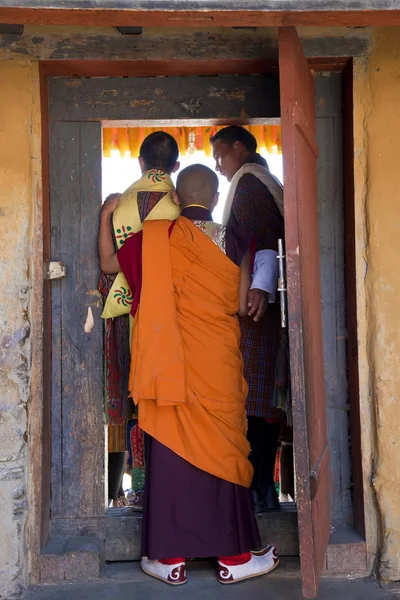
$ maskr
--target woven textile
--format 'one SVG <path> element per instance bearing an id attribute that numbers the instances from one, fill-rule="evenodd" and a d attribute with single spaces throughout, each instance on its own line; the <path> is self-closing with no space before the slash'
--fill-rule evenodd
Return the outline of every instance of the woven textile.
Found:
<path id="1" fill-rule="evenodd" d="M 249 387 L 247 402 L 247 415 L 279 420 L 285 420 L 284 412 L 273 407 L 273 400 L 275 385 L 276 360 L 280 342 L 280 311 L 278 302 L 268 306 L 267 312 L 262 321 L 256 323 L 250 318 L 240 318 L 241 332 L 241 347 L 244 363 L 244 374 Z M 248 228 L 255 236 L 256 251 L 267 249 L 278 251 L 278 239 L 284 238 L 284 222 L 271 194 L 263 183 L 252 174 L 245 174 L 240 180 L 237 185 L 230 218 L 228 225 L 238 225 Z"/>

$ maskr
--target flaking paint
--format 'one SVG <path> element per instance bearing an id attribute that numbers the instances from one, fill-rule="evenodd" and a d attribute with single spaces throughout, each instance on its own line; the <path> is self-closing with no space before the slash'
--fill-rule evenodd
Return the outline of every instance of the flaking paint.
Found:
<path id="1" fill-rule="evenodd" d="M 25 538 L 28 509 L 26 488 L 27 484 L 27 454 L 26 450 L 27 410 L 30 399 L 31 367 L 31 302 L 32 270 L 30 264 L 34 229 L 32 220 L 35 178 L 40 161 L 39 148 L 39 95 L 37 65 L 14 60 L 0 62 L 0 271 L 1 275 L 0 300 L 0 498 L 0 598 L 18 598 L 23 592 L 26 580 L 25 562 L 26 554 Z"/>

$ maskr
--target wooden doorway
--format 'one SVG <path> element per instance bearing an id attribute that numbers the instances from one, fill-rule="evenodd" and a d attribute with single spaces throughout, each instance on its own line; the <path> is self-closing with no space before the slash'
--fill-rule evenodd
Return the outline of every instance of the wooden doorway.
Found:
<path id="1" fill-rule="evenodd" d="M 52 283 L 52 433 L 52 473 L 51 536 L 90 535 L 97 531 L 104 539 L 105 560 L 131 560 L 140 558 L 140 517 L 128 509 L 107 511 L 105 496 L 104 465 L 104 426 L 102 392 L 102 325 L 99 318 L 101 302 L 97 289 L 98 270 L 96 242 L 98 214 L 101 202 L 102 127 L 117 119 L 120 124 L 143 119 L 152 126 L 170 121 L 182 124 L 226 124 L 230 122 L 243 122 L 243 114 L 247 115 L 246 122 L 277 122 L 280 117 L 278 76 L 274 74 L 256 75 L 227 75 L 175 78 L 107 78 L 75 79 L 54 77 L 49 79 L 49 115 L 51 258 L 67 264 L 67 278 Z M 282 552 L 291 555 L 298 554 L 296 511 L 291 506 L 277 516 L 265 515 L 260 518 L 260 527 L 266 542 L 273 530 Z M 83 332 L 89 309 L 94 314 L 95 326 L 89 336 Z"/>
<path id="2" fill-rule="evenodd" d="M 58 200 L 59 211 L 51 210 L 52 235 L 55 239 L 52 251 L 61 253 L 52 259 L 62 260 L 62 249 L 65 254 L 65 263 L 71 260 L 74 264 L 69 274 L 75 278 L 72 291 L 63 290 L 63 282 L 56 283 L 52 292 L 53 316 L 58 320 L 53 328 L 53 368 L 73 377 L 73 388 L 53 370 L 52 385 L 52 397 L 57 399 L 58 405 L 52 407 L 53 451 L 53 474 L 52 495 L 55 503 L 52 507 L 50 535 L 96 535 L 101 539 L 107 554 L 116 552 L 115 540 L 126 535 L 132 539 L 131 556 L 139 556 L 140 550 L 135 541 L 138 525 L 137 520 L 129 522 L 124 518 L 113 520 L 105 518 L 104 489 L 104 456 L 102 402 L 100 391 L 102 386 L 101 372 L 97 372 L 88 380 L 86 370 L 88 365 L 94 368 L 101 354 L 101 333 L 98 327 L 89 340 L 82 332 L 89 306 L 95 314 L 100 312 L 99 299 L 94 292 L 96 287 L 97 267 L 95 243 L 97 215 L 101 195 L 98 154 L 101 150 L 101 120 L 140 118 L 140 101 L 133 112 L 130 80 L 65 80 L 55 78 L 49 81 L 50 98 L 57 99 L 57 108 L 50 107 L 50 169 L 56 174 L 50 190 L 52 197 L 61 190 L 65 197 Z M 274 78 L 269 75 L 256 83 L 257 78 L 244 76 L 241 84 L 235 76 L 232 89 L 248 89 L 248 93 L 241 93 L 233 103 L 235 114 L 215 111 L 215 107 L 203 105 L 200 118 L 224 121 L 234 118 L 240 122 L 240 109 L 244 104 L 249 117 L 265 119 L 279 116 L 279 96 L 276 104 L 266 102 L 266 81 L 272 82 Z M 82 214 L 83 220 L 79 230 L 72 228 L 60 234 L 60 226 L 68 222 L 73 208 Z M 312 588 L 305 588 L 306 595 L 313 595 L 317 586 L 319 562 L 313 561 Z M 72 316 L 77 324 L 75 332 L 65 332 L 60 322 L 64 318 L 67 326 Z M 205 78 L 201 79 L 201 90 L 191 81 L 193 97 L 204 92 Z M 304 439 L 299 449 L 304 456 L 304 469 L 308 464 L 307 444 Z M 89 260 L 75 256 L 77 247 L 88 254 Z M 171 115 L 176 119 L 178 98 L 174 97 Z M 116 98 L 116 92 L 121 81 L 125 90 L 120 99 Z M 219 78 L 211 78 L 211 88 L 222 84 Z M 64 162 L 57 165 L 55 159 L 57 152 Z M 78 101 L 81 90 L 85 91 L 83 102 Z M 221 102 L 220 109 L 226 111 L 226 102 Z M 226 78 L 223 85 L 224 92 L 229 86 Z M 150 118 L 143 106 L 143 118 Z M 271 65 L 265 65 L 265 71 L 271 70 Z M 247 65 L 249 74 L 254 66 Z M 164 102 L 163 117 L 167 114 Z M 61 351 L 61 343 L 68 352 Z M 319 556 L 325 554 L 321 546 Z M 59 367 L 55 362 L 59 355 Z"/>

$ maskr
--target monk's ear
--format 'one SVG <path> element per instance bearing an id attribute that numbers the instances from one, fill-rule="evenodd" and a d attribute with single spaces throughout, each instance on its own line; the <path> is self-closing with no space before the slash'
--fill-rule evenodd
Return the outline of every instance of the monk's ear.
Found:
<path id="1" fill-rule="evenodd" d="M 144 161 L 142 157 L 140 155 L 139 158 L 139 164 L 141 169 L 142 175 L 146 170 L 146 166 Z"/>
<path id="2" fill-rule="evenodd" d="M 180 163 L 178 160 L 175 164 L 175 165 L 172 170 L 172 173 L 174 173 L 178 171 L 180 167 Z"/>
<path id="3" fill-rule="evenodd" d="M 218 203 L 219 199 L 219 192 L 216 192 L 216 194 L 214 196 L 212 204 L 212 208 L 211 213 L 214 210 Z"/>
<path id="4" fill-rule="evenodd" d="M 180 206 L 180 201 L 177 193 L 174 189 L 172 192 L 172 198 L 175 204 L 179 206 Z"/>

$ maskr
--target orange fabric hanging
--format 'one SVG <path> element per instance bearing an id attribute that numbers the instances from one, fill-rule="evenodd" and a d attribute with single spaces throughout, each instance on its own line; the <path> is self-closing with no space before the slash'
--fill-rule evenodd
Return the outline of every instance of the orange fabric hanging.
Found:
<path id="1" fill-rule="evenodd" d="M 200 469 L 230 482 L 249 487 L 252 479 L 253 469 L 248 459 L 249 446 L 246 436 L 247 424 L 245 410 L 247 386 L 243 376 L 243 365 L 239 346 L 240 333 L 236 313 L 239 303 L 239 283 L 240 271 L 201 230 L 187 219 L 181 217 L 176 221 L 171 237 L 167 237 L 170 221 L 145 222 L 143 230 L 142 269 L 143 275 L 140 305 L 135 318 L 132 337 L 129 389 L 139 408 L 139 424 L 141 428 L 181 457 Z"/>
<path id="2" fill-rule="evenodd" d="M 212 134 L 212 128 L 210 127 L 207 127 L 203 128 L 197 128 L 202 131 L 203 135 L 203 140 L 202 147 L 207 157 L 212 156 L 212 145 L 210 141 L 210 138 Z"/>
<path id="3" fill-rule="evenodd" d="M 212 147 L 210 141 L 210 137 L 225 126 L 209 126 L 196 128 L 184 127 L 146 128 L 103 128 L 103 155 L 110 158 L 112 150 L 119 150 L 121 157 L 125 156 L 126 152 L 130 152 L 131 158 L 137 158 L 139 154 L 140 146 L 146 136 L 155 131 L 162 130 L 167 132 L 175 138 L 178 144 L 180 155 L 186 156 L 189 144 L 189 132 L 195 133 L 195 144 L 196 150 L 205 152 L 206 156 L 212 156 Z M 280 126 L 274 125 L 247 125 L 244 127 L 255 136 L 259 150 L 265 148 L 268 153 L 277 154 L 282 154 L 281 130 Z"/>
<path id="4" fill-rule="evenodd" d="M 262 145 L 261 134 L 261 130 L 260 126 L 256 125 L 250 125 L 245 128 L 256 138 L 257 142 L 257 147 L 260 148 L 263 144 Z"/>
<path id="5" fill-rule="evenodd" d="M 177 132 L 177 136 L 175 138 L 178 144 L 180 154 L 183 156 L 186 156 L 188 145 L 188 137 L 189 133 L 188 128 L 183 127 L 179 127 Z"/>
<path id="6" fill-rule="evenodd" d="M 274 127 L 276 134 L 277 153 L 280 154 L 282 154 L 282 142 L 281 127 L 279 126 L 274 126 Z"/>
<path id="7" fill-rule="evenodd" d="M 103 128 L 103 156 L 106 157 L 111 157 L 111 151 L 113 148 L 113 132 L 112 128 Z"/>
<path id="8" fill-rule="evenodd" d="M 120 154 L 123 158 L 127 152 L 129 151 L 129 144 L 128 140 L 127 129 L 125 128 L 120 128 L 116 131 L 118 131 L 118 145 L 120 153 Z"/>
<path id="9" fill-rule="evenodd" d="M 141 144 L 144 138 L 144 134 L 143 129 L 135 128 L 128 128 L 128 132 L 129 146 L 131 157 L 135 158 L 139 156 L 139 152 Z"/>

